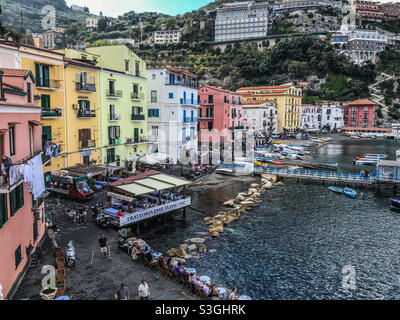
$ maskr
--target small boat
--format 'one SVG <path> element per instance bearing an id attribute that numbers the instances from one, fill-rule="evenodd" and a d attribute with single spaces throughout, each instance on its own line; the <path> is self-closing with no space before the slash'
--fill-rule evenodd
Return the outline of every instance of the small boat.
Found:
<path id="1" fill-rule="evenodd" d="M 396 197 L 393 197 L 389 200 L 391 200 L 391 208 L 397 209 L 400 210 L 400 198 Z"/>
<path id="2" fill-rule="evenodd" d="M 356 198 L 357 194 L 358 193 L 354 190 L 350 188 L 345 187 L 343 190 L 343 192 L 347 197 L 352 198 Z"/>
<path id="3" fill-rule="evenodd" d="M 329 189 L 329 190 L 334 192 L 337 193 L 341 193 L 342 195 L 343 191 L 343 188 L 338 187 L 334 186 L 331 186 L 327 188 Z"/>
<path id="4" fill-rule="evenodd" d="M 353 162 L 357 165 L 372 165 L 377 164 L 378 160 L 379 159 L 369 158 L 358 158 Z"/>
<path id="5" fill-rule="evenodd" d="M 214 171 L 219 174 L 232 176 L 236 173 L 235 172 L 233 169 L 224 168 L 219 168 Z"/>
<path id="6" fill-rule="evenodd" d="M 326 164 L 320 163 L 322 164 L 315 164 L 316 166 L 327 167 L 331 167 L 335 168 L 338 167 L 338 163 L 330 163 Z"/>
<path id="7" fill-rule="evenodd" d="M 381 160 L 387 159 L 387 155 L 383 154 L 367 154 L 363 156 L 363 158 L 370 159 L 383 159 Z"/>
<path id="8" fill-rule="evenodd" d="M 273 161 L 270 163 L 277 165 L 285 165 L 285 164 L 280 162 L 274 161 Z"/>

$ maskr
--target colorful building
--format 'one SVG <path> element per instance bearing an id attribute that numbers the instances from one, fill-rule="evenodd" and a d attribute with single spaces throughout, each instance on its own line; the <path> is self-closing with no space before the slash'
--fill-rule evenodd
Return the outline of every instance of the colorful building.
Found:
<path id="1" fill-rule="evenodd" d="M 10 297 L 16 289 L 19 278 L 23 276 L 28 260 L 28 255 L 26 250 L 29 245 L 36 247 L 42 238 L 45 230 L 44 221 L 44 205 L 39 199 L 34 201 L 32 196 L 26 189 L 23 176 L 16 170 L 16 165 L 24 163 L 42 151 L 41 138 L 42 134 L 40 121 L 41 111 L 34 96 L 35 88 L 35 78 L 29 70 L 13 69 L 4 69 L 0 70 L 0 159 L 4 154 L 11 159 L 13 165 L 10 170 L 11 174 L 5 179 L 4 172 L 0 173 L 0 283 L 3 289 L 3 297 Z"/>
<path id="2" fill-rule="evenodd" d="M 360 127 L 367 128 L 374 127 L 375 121 L 375 115 L 376 105 L 374 102 L 367 100 L 357 100 L 344 106 L 344 126 L 351 127 Z"/>
<path id="3" fill-rule="evenodd" d="M 241 94 L 243 98 L 243 101 L 247 101 L 270 100 L 275 102 L 277 106 L 278 116 L 278 132 L 287 131 L 293 131 L 301 127 L 301 113 L 300 109 L 302 104 L 302 88 L 294 85 L 288 84 L 289 85 L 253 87 L 246 87 L 238 89 L 237 92 Z"/>
<path id="4" fill-rule="evenodd" d="M 140 58 L 126 45 L 112 45 L 99 47 L 87 48 L 85 52 L 98 56 L 97 65 L 100 69 L 98 82 L 100 126 L 100 144 L 101 150 L 100 155 L 102 162 L 112 165 L 122 165 L 127 164 L 129 168 L 138 156 L 143 155 L 147 152 L 147 94 L 146 65 L 144 61 Z"/>
<path id="5" fill-rule="evenodd" d="M 62 53 L 20 44 L 17 48 L 21 61 L 21 67 L 30 71 L 34 74 L 36 81 L 35 96 L 40 100 L 39 104 L 42 109 L 41 118 L 43 123 L 42 130 L 42 148 L 46 143 L 51 142 L 59 144 L 60 148 L 60 156 L 51 160 L 45 161 L 44 173 L 65 168 L 67 165 L 67 158 L 65 157 L 68 151 L 67 144 L 68 143 L 66 133 L 67 129 L 66 122 L 65 93 L 65 83 L 64 56 Z"/>
<path id="6" fill-rule="evenodd" d="M 198 76 L 188 71 L 179 69 L 167 68 L 147 70 L 149 103 L 148 114 L 148 130 L 151 141 L 148 151 L 150 153 L 160 153 L 167 154 L 171 163 L 183 162 L 192 157 L 196 160 L 198 143 L 197 140 L 197 133 L 198 120 L 197 115 L 199 102 L 198 99 Z"/>
<path id="7" fill-rule="evenodd" d="M 78 164 L 85 164 L 85 165 L 101 163 L 100 152 L 100 106 L 98 100 L 98 96 L 97 85 L 99 81 L 99 68 L 95 66 L 98 56 L 84 53 L 82 58 L 82 52 L 71 49 L 64 49 L 59 51 L 65 55 L 64 59 L 65 81 L 65 115 L 67 131 L 66 130 L 67 152 L 65 156 L 67 161 L 67 166 L 72 166 Z"/>
<path id="8" fill-rule="evenodd" d="M 265 134 L 269 135 L 273 133 L 277 132 L 277 110 L 275 102 L 271 101 L 264 101 L 243 101 L 243 114 L 245 129 L 247 130 L 251 130 L 258 134 Z"/>

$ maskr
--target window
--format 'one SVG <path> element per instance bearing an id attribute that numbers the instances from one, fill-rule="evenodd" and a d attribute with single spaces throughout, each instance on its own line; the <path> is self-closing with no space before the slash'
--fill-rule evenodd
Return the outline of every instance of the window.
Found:
<path id="1" fill-rule="evenodd" d="M 0 72 L 0 99 L 4 99 L 4 94 L 2 80 L 2 75 Z"/>
<path id="2" fill-rule="evenodd" d="M 148 117 L 159 117 L 159 109 L 148 109 Z"/>
<path id="3" fill-rule="evenodd" d="M 15 147 L 15 127 L 9 127 L 9 135 L 10 151 L 10 156 L 14 156 L 16 154 Z"/>
<path id="4" fill-rule="evenodd" d="M 7 194 L 0 194 L 0 229 L 8 220 L 8 213 L 7 198 Z"/>
<path id="5" fill-rule="evenodd" d="M 18 210 L 24 206 L 24 194 L 23 185 L 22 183 L 12 191 L 10 193 L 10 215 L 13 216 L 15 215 Z"/>
<path id="6" fill-rule="evenodd" d="M 111 96 L 115 95 L 115 81 L 109 81 L 109 93 Z"/>
<path id="7" fill-rule="evenodd" d="M 19 245 L 15 252 L 15 269 L 17 269 L 22 259 L 21 250 L 21 245 Z"/>
<path id="8" fill-rule="evenodd" d="M 157 92 L 156 90 L 152 90 L 151 93 L 151 101 L 152 103 L 156 103 L 157 101 Z"/>
<path id="9" fill-rule="evenodd" d="M 27 93 L 28 103 L 31 103 L 32 101 L 32 96 L 31 87 L 31 83 L 27 83 Z"/>
<path id="10" fill-rule="evenodd" d="M 35 64 L 36 74 L 36 83 L 38 87 L 50 87 L 49 67 L 48 65 L 38 64 L 39 63 Z"/>
<path id="11" fill-rule="evenodd" d="M 152 136 L 153 138 L 157 138 L 158 136 L 158 126 L 152 126 Z"/>
<path id="12" fill-rule="evenodd" d="M 133 106 L 132 109 L 132 114 L 135 115 L 141 115 L 143 111 L 143 109 L 144 108 L 140 107 Z"/>
<path id="13" fill-rule="evenodd" d="M 110 126 L 108 127 L 109 135 L 109 144 L 112 145 L 116 143 L 116 139 L 119 139 L 120 137 L 120 127 L 118 126 Z"/>
<path id="14" fill-rule="evenodd" d="M 115 162 L 115 148 L 109 148 L 111 149 L 107 149 L 107 163 L 110 163 Z"/>
<path id="15" fill-rule="evenodd" d="M 169 99 L 173 99 L 174 96 L 173 93 L 169 93 Z"/>
<path id="16" fill-rule="evenodd" d="M 135 63 L 135 74 L 138 78 L 140 75 L 140 64 L 137 60 Z"/>
<path id="17" fill-rule="evenodd" d="M 129 60 L 125 60 L 125 71 L 129 71 Z"/>
<path id="18" fill-rule="evenodd" d="M 48 110 L 49 112 L 50 108 L 50 95 L 46 95 L 42 94 L 41 97 L 41 106 L 43 110 Z"/>
<path id="19" fill-rule="evenodd" d="M 33 224 L 33 242 L 37 242 L 36 241 L 38 237 L 38 227 L 36 219 Z"/>
<path id="20" fill-rule="evenodd" d="M 155 80 L 156 78 L 156 74 L 152 74 L 152 80 Z"/>

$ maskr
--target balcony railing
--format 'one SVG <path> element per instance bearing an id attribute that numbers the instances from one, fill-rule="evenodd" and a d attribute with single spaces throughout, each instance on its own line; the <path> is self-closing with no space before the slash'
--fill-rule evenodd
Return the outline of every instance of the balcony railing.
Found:
<path id="1" fill-rule="evenodd" d="M 94 84 L 80 83 L 76 83 L 76 90 L 79 91 L 92 92 L 96 92 L 96 85 Z"/>
<path id="2" fill-rule="evenodd" d="M 180 98 L 180 104 L 189 105 L 200 105 L 200 101 L 199 100 Z"/>
<path id="3" fill-rule="evenodd" d="M 198 121 L 197 118 L 188 117 L 184 118 L 186 117 L 183 118 L 183 123 L 193 123 Z"/>
<path id="4" fill-rule="evenodd" d="M 42 109 L 41 116 L 42 118 L 51 117 L 60 117 L 62 114 L 62 110 L 61 108 L 57 108 L 55 109 Z"/>
<path id="5" fill-rule="evenodd" d="M 135 138 L 127 138 L 126 143 L 127 144 L 133 144 L 146 143 L 147 141 L 147 139 L 143 137 L 137 137 Z"/>
<path id="6" fill-rule="evenodd" d="M 119 121 L 121 118 L 120 114 L 109 114 L 109 121 Z"/>
<path id="7" fill-rule="evenodd" d="M 40 89 L 59 89 L 61 86 L 61 80 L 43 79 L 37 79 L 36 87 Z"/>
<path id="8" fill-rule="evenodd" d="M 91 118 L 96 117 L 96 115 L 95 111 L 91 110 L 78 110 L 77 117 L 80 118 Z"/>
<path id="9" fill-rule="evenodd" d="M 120 90 L 116 90 L 110 91 L 112 90 L 107 90 L 106 92 L 106 96 L 110 98 L 121 98 L 122 96 L 122 91 Z"/>
<path id="10" fill-rule="evenodd" d="M 145 119 L 145 115 L 140 115 L 132 114 L 131 116 L 131 120 L 134 121 L 144 121 Z"/>
<path id="11" fill-rule="evenodd" d="M 144 100 L 144 93 L 140 93 L 132 92 L 131 95 L 131 99 L 134 100 Z"/>
<path id="12" fill-rule="evenodd" d="M 195 82 L 186 81 L 182 80 L 180 81 L 177 80 L 173 81 L 168 80 L 166 83 L 166 85 L 180 85 L 189 87 L 197 89 L 199 88 L 199 85 Z"/>
<path id="13" fill-rule="evenodd" d="M 96 145 L 95 140 L 80 140 L 79 143 L 79 149 L 95 148 Z"/>
<path id="14" fill-rule="evenodd" d="M 202 115 L 197 118 L 201 119 L 213 119 L 214 117 L 214 115 L 212 114 L 205 114 L 207 115 Z"/>
<path id="15" fill-rule="evenodd" d="M 121 145 L 121 139 L 119 138 L 109 138 L 109 145 L 113 145 L 113 146 L 117 145 Z"/>

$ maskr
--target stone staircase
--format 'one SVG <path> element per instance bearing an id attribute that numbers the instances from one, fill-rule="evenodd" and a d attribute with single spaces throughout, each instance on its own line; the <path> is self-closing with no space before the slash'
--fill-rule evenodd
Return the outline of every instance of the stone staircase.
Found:
<path id="1" fill-rule="evenodd" d="M 378 87 L 380 83 L 390 80 L 394 79 L 398 79 L 393 75 L 389 75 L 385 73 L 381 73 L 378 77 L 376 82 L 368 87 L 372 97 L 371 100 L 381 107 L 381 110 L 385 120 L 387 120 L 388 115 L 389 111 L 389 106 L 386 106 L 384 102 L 384 96 L 383 96 L 381 91 Z"/>

